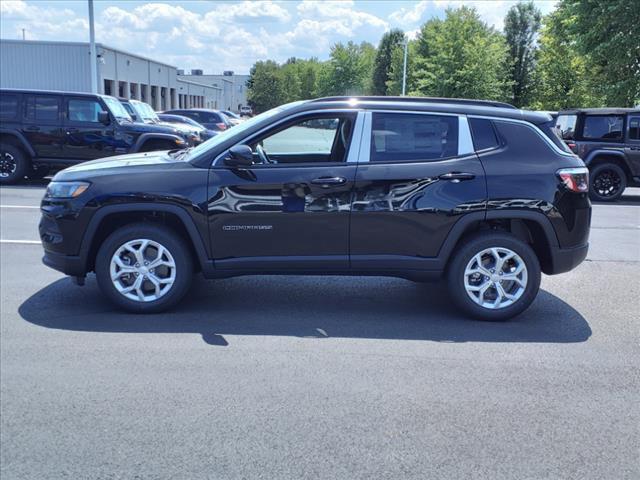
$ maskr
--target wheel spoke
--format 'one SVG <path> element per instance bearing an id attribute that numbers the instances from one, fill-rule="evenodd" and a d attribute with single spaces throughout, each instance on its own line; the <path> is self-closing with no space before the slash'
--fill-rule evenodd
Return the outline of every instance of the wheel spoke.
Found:
<path id="1" fill-rule="evenodd" d="M 152 274 L 149 274 L 148 277 L 149 281 L 154 285 L 155 289 L 155 294 L 157 298 L 161 295 L 161 284 L 159 280 L 159 278 Z"/>

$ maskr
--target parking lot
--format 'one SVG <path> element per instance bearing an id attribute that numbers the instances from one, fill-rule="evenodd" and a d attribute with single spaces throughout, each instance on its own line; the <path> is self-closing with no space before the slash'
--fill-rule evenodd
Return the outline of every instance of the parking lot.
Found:
<path id="1" fill-rule="evenodd" d="M 44 183 L 0 188 L 1 390 L 2 476 L 8 478 L 327 478 L 427 478 L 640 479 L 639 443 L 640 333 L 640 189 L 629 189 L 620 203 L 594 206 L 590 252 L 586 262 L 568 274 L 543 278 L 541 292 L 530 309 L 508 323 L 485 323 L 467 320 L 450 308 L 442 286 L 389 278 L 290 277 L 248 277 L 195 283 L 193 292 L 179 308 L 170 313 L 139 317 L 117 311 L 103 299 L 92 276 L 82 288 L 42 264 L 37 228 Z"/>

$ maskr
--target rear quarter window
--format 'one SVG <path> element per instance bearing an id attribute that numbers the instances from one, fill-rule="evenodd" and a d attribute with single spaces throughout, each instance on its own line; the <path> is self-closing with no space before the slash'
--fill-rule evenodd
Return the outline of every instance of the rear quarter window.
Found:
<path id="1" fill-rule="evenodd" d="M 583 134 L 583 138 L 593 140 L 614 141 L 623 139 L 623 129 L 624 117 L 620 115 L 599 115 L 597 116 L 586 116 L 584 119 Z"/>
<path id="2" fill-rule="evenodd" d="M 0 96 L 0 119 L 4 119 L 4 120 L 16 118 L 18 116 L 19 94 L 6 94 L 2 93 Z"/>
<path id="3" fill-rule="evenodd" d="M 491 120 L 475 118 L 469 118 L 469 123 L 471 130 L 475 151 L 481 151 L 497 148 L 500 144 Z"/>

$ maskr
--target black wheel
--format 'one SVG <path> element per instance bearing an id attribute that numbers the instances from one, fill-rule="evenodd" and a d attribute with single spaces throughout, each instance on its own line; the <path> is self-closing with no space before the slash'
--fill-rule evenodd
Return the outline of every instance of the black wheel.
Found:
<path id="1" fill-rule="evenodd" d="M 530 246 L 508 233 L 504 232 L 489 231 L 477 234 L 467 239 L 454 253 L 447 271 L 447 282 L 450 295 L 454 302 L 464 311 L 477 319 L 491 321 L 501 321 L 509 319 L 523 312 L 532 302 L 538 293 L 541 275 L 538 258 Z"/>
<path id="2" fill-rule="evenodd" d="M 0 146 L 0 184 L 13 184 L 23 179 L 28 171 L 30 163 L 30 159 L 26 156 L 22 150 L 14 146 L 14 145 L 2 143 Z"/>
<path id="3" fill-rule="evenodd" d="M 37 180 L 42 179 L 49 174 L 50 170 L 50 167 L 46 165 L 40 165 L 36 166 L 32 166 L 32 167 L 31 171 L 27 174 L 28 179 Z"/>
<path id="4" fill-rule="evenodd" d="M 626 176 L 624 170 L 618 165 L 611 163 L 607 163 L 598 165 L 590 171 L 590 198 L 595 201 L 603 201 L 601 202 L 615 201 L 621 197 L 626 187 Z"/>
<path id="5" fill-rule="evenodd" d="M 122 227 L 111 234 L 102 244 L 97 254 L 95 268 L 98 284 L 102 291 L 114 304 L 128 311 L 136 313 L 152 313 L 166 310 L 178 303 L 188 291 L 193 275 L 193 263 L 188 249 L 183 240 L 171 231 L 159 226 L 144 224 L 133 224 Z"/>

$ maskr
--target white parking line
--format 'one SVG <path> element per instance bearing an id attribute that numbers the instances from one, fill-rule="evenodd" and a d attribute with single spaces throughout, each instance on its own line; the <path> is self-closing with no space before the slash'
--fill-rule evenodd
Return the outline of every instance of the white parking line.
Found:
<path id="1" fill-rule="evenodd" d="M 25 209 L 40 209 L 40 207 L 38 206 L 31 206 L 13 205 L 0 205 L 0 208 L 6 208 Z"/>
<path id="2" fill-rule="evenodd" d="M 37 245 L 41 245 L 41 241 L 35 240 L 18 240 L 4 239 L 0 239 L 0 244 L 22 244 Z"/>

